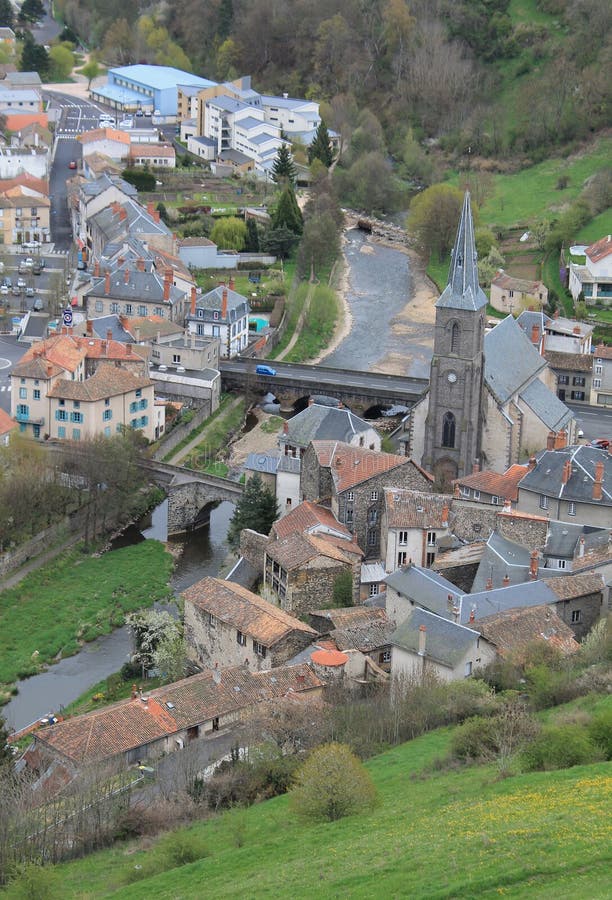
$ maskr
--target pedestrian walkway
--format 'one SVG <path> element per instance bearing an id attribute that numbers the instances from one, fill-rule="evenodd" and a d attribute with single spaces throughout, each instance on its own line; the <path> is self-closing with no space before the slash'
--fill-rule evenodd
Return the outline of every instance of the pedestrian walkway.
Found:
<path id="1" fill-rule="evenodd" d="M 292 350 L 300 336 L 306 316 L 309 310 L 311 301 L 316 284 L 311 282 L 305 300 L 303 309 L 299 317 L 292 337 L 286 347 L 274 358 L 277 362 L 285 359 L 289 352 Z"/>
<path id="2" fill-rule="evenodd" d="M 26 575 L 41 568 L 47 563 L 56 558 L 82 540 L 82 534 L 77 532 L 61 543 L 32 559 L 31 559 L 10 575 L 2 578 L 0 592 L 13 587 L 19 583 Z"/>
<path id="3" fill-rule="evenodd" d="M 190 452 L 206 441 L 206 434 L 210 427 L 216 424 L 216 419 L 208 425 L 191 441 L 183 448 L 174 455 L 168 462 L 172 465 L 180 465 L 182 460 L 186 458 Z M 221 415 L 224 415 L 242 402 L 243 397 L 235 397 L 223 410 Z"/>

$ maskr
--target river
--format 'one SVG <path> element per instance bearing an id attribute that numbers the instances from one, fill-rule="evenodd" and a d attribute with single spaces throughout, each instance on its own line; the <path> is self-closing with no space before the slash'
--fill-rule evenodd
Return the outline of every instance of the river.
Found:
<path id="1" fill-rule="evenodd" d="M 0 710 L 11 729 L 18 730 L 51 712 L 57 712 L 93 685 L 119 670 L 130 654 L 131 642 L 128 629 L 123 627 L 84 646 L 78 654 L 64 659 L 40 674 L 18 682 L 19 693 Z M 176 595 L 196 581 L 208 575 L 216 576 L 227 554 L 226 536 L 234 504 L 224 502 L 211 512 L 210 525 L 188 535 L 181 554 L 176 563 L 171 583 Z M 163 501 L 150 515 L 150 524 L 145 519 L 140 532 L 135 528 L 128 535 L 124 543 L 133 543 L 141 539 L 155 538 L 163 541 L 167 540 L 167 501 Z"/>

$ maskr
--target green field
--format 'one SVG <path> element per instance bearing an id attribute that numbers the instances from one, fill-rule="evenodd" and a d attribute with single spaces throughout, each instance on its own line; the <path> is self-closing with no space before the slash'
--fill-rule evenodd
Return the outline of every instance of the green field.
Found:
<path id="1" fill-rule="evenodd" d="M 34 674 L 45 664 L 77 652 L 84 641 L 90 641 L 122 624 L 126 613 L 140 609 L 169 596 L 168 582 L 172 571 L 172 559 L 160 542 L 149 540 L 136 545 L 103 554 L 99 557 L 84 556 L 77 548 L 39 570 L 28 575 L 16 587 L 0 592 L 0 685 L 10 685 L 19 678 Z"/>
<path id="2" fill-rule="evenodd" d="M 161 870 L 161 846 L 123 844 L 57 869 L 63 898 L 106 897 L 188 900 L 195 897 L 342 898 L 383 896 L 421 898 L 526 897 L 551 898 L 603 898 L 609 896 L 606 884 L 612 857 L 610 818 L 611 764 L 598 764 L 500 779 L 492 765 L 437 771 L 431 765 L 446 753 L 452 729 L 442 729 L 400 746 L 367 763 L 379 792 L 379 805 L 372 813 L 322 825 L 305 825 L 290 814 L 286 796 L 243 810 L 236 810 L 191 827 L 187 833 L 203 856 L 196 862 L 168 869 L 136 883 L 139 872 Z M 596 706 L 610 705 L 607 697 Z"/>

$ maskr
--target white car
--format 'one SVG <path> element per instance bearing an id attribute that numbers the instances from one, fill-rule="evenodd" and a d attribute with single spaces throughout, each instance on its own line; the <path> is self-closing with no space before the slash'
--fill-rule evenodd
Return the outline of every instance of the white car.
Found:
<path id="1" fill-rule="evenodd" d="M 122 120 L 121 120 L 119 124 L 119 127 L 124 128 L 132 128 L 134 124 L 134 122 L 132 118 L 126 118 Z"/>
<path id="2" fill-rule="evenodd" d="M 9 289 L 8 285 L 4 284 L 0 286 L 0 294 L 3 295 L 8 295 L 9 293 Z"/>

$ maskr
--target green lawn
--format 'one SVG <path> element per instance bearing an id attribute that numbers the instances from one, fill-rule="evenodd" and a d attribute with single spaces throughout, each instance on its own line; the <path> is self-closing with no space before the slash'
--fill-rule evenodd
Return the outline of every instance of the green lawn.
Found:
<path id="1" fill-rule="evenodd" d="M 149 540 L 136 545 L 107 553 L 97 558 L 85 556 L 77 549 L 27 576 L 16 587 L 0 592 L 0 685 L 8 686 L 21 677 L 34 674 L 46 663 L 78 651 L 83 641 L 90 641 L 122 624 L 126 613 L 144 607 L 169 596 L 168 582 L 172 571 L 172 559 L 161 543 Z"/>
<path id="2" fill-rule="evenodd" d="M 379 792 L 380 804 L 371 814 L 322 825 L 303 824 L 290 813 L 286 796 L 243 810 L 236 810 L 190 828 L 189 833 L 201 845 L 202 859 L 131 884 L 144 867 L 150 872 L 162 866 L 160 851 L 148 844 L 124 844 L 58 868 L 63 898 L 106 897 L 188 900 L 195 897 L 338 898 L 369 897 L 452 898 L 498 897 L 604 898 L 610 895 L 605 886 L 612 858 L 610 823 L 611 766 L 603 763 L 554 772 L 522 775 L 499 781 L 492 767 L 469 767 L 454 771 L 431 771 L 432 762 L 446 753 L 451 732 L 445 728 L 398 747 L 367 763 Z"/>
<path id="3" fill-rule="evenodd" d="M 575 243 L 588 245 L 607 235 L 612 234 L 612 207 L 597 216 L 584 226 L 575 236 Z"/>

